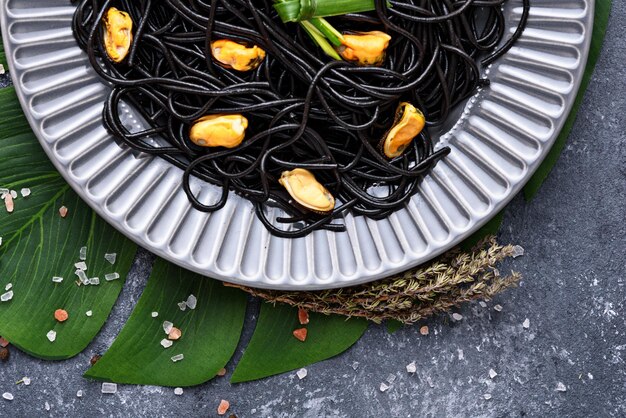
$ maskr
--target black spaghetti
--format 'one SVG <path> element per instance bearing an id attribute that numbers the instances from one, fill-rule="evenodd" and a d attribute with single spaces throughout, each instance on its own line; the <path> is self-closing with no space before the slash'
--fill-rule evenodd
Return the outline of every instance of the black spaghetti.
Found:
<path id="1" fill-rule="evenodd" d="M 410 103 L 423 112 L 428 128 L 443 124 L 453 108 L 489 82 L 480 78 L 480 59 L 485 66 L 506 52 L 521 34 L 528 18 L 529 0 L 523 0 L 523 14 L 516 33 L 505 41 L 505 19 L 502 9 L 506 0 L 373 0 L 373 11 L 332 16 L 327 19 L 339 33 L 383 32 L 391 37 L 380 65 L 363 66 L 329 57 L 313 40 L 305 26 L 282 21 L 270 0 L 207 0 L 79 0 L 73 23 L 74 34 L 100 76 L 113 86 L 104 108 L 104 125 L 118 139 L 133 149 L 159 156 L 184 170 L 183 187 L 195 209 L 214 212 L 225 206 L 230 190 L 252 201 L 258 217 L 273 234 L 284 237 L 301 237 L 317 229 L 344 230 L 341 218 L 348 212 L 378 220 L 401 208 L 416 192 L 422 176 L 450 151 L 446 147 L 436 151 L 426 128 L 397 156 L 386 156 L 378 145 L 398 121 L 396 111 L 402 103 Z M 190 130 L 197 122 L 213 115 L 243 115 L 248 124 L 244 140 L 232 148 L 202 146 L 190 138 Z M 283 172 L 305 168 L 337 201 L 329 211 L 308 210 L 297 203 L 279 181 Z M 107 51 L 107 35 L 104 23 L 111 8 L 120 9 L 132 20 L 132 41 L 125 56 L 116 60 Z M 239 48 L 259 47 L 263 53 L 246 72 L 222 64 L 215 59 L 215 41 L 228 40 Z M 120 118 L 120 104 L 129 102 L 151 126 L 140 132 L 128 129 Z M 221 198 L 204 204 L 191 183 L 191 175 L 221 188 Z M 272 220 L 269 207 L 280 207 L 287 215 Z M 150 140 L 155 137 L 165 138 L 166 147 Z"/>

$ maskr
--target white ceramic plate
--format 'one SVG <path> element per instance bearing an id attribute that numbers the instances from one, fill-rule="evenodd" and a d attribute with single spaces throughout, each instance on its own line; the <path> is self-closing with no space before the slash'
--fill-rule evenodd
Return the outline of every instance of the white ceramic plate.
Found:
<path id="1" fill-rule="evenodd" d="M 271 236 L 254 215 L 251 203 L 233 194 L 224 209 L 210 215 L 192 209 L 181 187 L 181 171 L 160 159 L 142 155 L 117 145 L 102 126 L 101 113 L 107 89 L 96 76 L 83 52 L 76 46 L 70 26 L 73 8 L 69 0 L 0 0 L 3 37 L 15 87 L 31 126 L 54 164 L 80 196 L 114 227 L 139 244 L 170 261 L 207 276 L 256 287 L 305 290 L 347 286 L 378 279 L 423 263 L 462 241 L 500 211 L 511 198 L 517 194 L 542 161 L 555 140 L 573 104 L 585 66 L 591 38 L 594 0 L 533 0 L 527 31 L 513 49 L 490 68 L 491 88 L 469 101 L 458 121 L 451 121 L 451 130 L 442 136 L 437 146 L 449 145 L 452 151 L 425 180 L 406 208 L 384 220 L 374 221 L 361 217 L 346 216 L 347 233 L 319 231 L 300 239 L 288 240 Z M 207 202 L 221 191 L 197 180 L 192 185 Z M 516 23 L 521 15 L 521 1 L 510 1 L 504 10 L 509 22 Z M 132 109 L 125 109 L 129 122 L 139 124 Z"/>

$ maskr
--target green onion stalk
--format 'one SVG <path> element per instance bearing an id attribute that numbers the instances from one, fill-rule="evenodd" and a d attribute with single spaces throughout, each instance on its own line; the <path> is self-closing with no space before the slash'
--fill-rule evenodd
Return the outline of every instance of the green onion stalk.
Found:
<path id="1" fill-rule="evenodd" d="M 342 15 L 352 13 L 357 13 L 375 10 L 375 5 L 374 0 L 275 0 L 274 6 L 279 16 L 284 23 L 295 22 L 300 24 L 315 43 L 330 57 L 337 60 L 341 60 L 340 56 L 335 49 L 343 44 L 344 39 L 343 35 L 332 26 L 324 17 Z"/>

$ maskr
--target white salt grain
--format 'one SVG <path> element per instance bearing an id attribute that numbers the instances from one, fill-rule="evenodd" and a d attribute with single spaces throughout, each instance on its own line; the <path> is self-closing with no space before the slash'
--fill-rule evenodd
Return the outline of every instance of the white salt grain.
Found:
<path id="1" fill-rule="evenodd" d="M 12 283 L 8 283 L 5 287 L 5 290 L 8 291 L 12 289 L 13 285 Z"/>
<path id="2" fill-rule="evenodd" d="M 14 296 L 14 292 L 11 290 L 1 295 L 0 296 L 0 301 L 2 302 L 6 302 L 10 301 L 13 297 Z"/>
<path id="3" fill-rule="evenodd" d="M 498 374 L 495 370 L 491 369 L 489 371 L 489 377 L 492 379 L 494 379 Z"/>
<path id="4" fill-rule="evenodd" d="M 2 241 L 3 241 L 1 236 L 0 239 L 0 247 L 2 245 Z"/>
<path id="5" fill-rule="evenodd" d="M 104 394 L 115 394 L 117 391 L 117 384 L 113 383 L 104 382 L 103 384 L 102 382 L 101 392 Z"/>
<path id="6" fill-rule="evenodd" d="M 75 273 L 81 282 L 86 285 L 87 284 L 89 283 L 89 280 L 86 274 L 83 270 L 76 270 Z"/>
<path id="7" fill-rule="evenodd" d="M 567 390 L 566 386 L 561 382 L 558 382 L 557 384 L 556 391 L 562 392 L 566 392 Z"/>
<path id="8" fill-rule="evenodd" d="M 180 361 L 184 359 L 184 355 L 183 354 L 179 354 L 172 357 L 171 358 L 172 362 L 176 362 Z"/>
<path id="9" fill-rule="evenodd" d="M 151 317 L 154 318 L 158 317 L 159 313 L 158 315 L 158 312 L 154 311 L 156 312 L 153 312 L 151 313 Z"/>
<path id="10" fill-rule="evenodd" d="M 454 313 L 453 312 L 452 317 L 455 321 L 461 321 L 463 318 L 464 317 L 460 314 L 458 313 Z"/>
<path id="11" fill-rule="evenodd" d="M 498 312 L 501 312 L 503 309 L 504 308 L 500 305 L 498 304 L 494 306 L 494 310 Z"/>
<path id="12" fill-rule="evenodd" d="M 78 398 L 82 398 L 83 394 L 83 391 L 82 390 L 78 390 L 76 394 L 76 395 Z"/>
<path id="13" fill-rule="evenodd" d="M 120 278 L 120 275 L 117 273 L 110 273 L 105 275 L 105 280 L 108 281 L 112 281 L 116 280 Z"/>
<path id="14" fill-rule="evenodd" d="M 82 261 L 86 260 L 87 256 L 87 247 L 85 246 L 83 247 L 81 247 L 79 251 L 79 257 Z"/>
<path id="15" fill-rule="evenodd" d="M 0 75 L 2 75 L 6 73 L 6 71 L 4 65 L 0 63 Z"/>
<path id="16" fill-rule="evenodd" d="M 12 394 L 8 392 L 4 392 L 2 396 L 5 400 L 12 401 L 14 398 L 13 394 Z"/>
<path id="17" fill-rule="evenodd" d="M 357 361 L 353 362 L 352 367 L 355 371 L 359 368 L 359 362 L 355 362 Z"/>
<path id="18" fill-rule="evenodd" d="M 6 210 L 8 213 L 12 213 L 14 210 L 14 204 L 12 196 L 10 194 L 6 194 L 4 198 L 5 206 Z"/>
<path id="19" fill-rule="evenodd" d="M 171 331 L 173 327 L 173 323 L 169 321 L 164 321 L 163 324 L 163 329 L 165 333 L 165 334 L 169 334 Z"/>
<path id="20" fill-rule="evenodd" d="M 56 276 L 52 278 L 52 282 L 56 283 L 60 283 L 64 281 L 63 277 L 58 277 Z"/>
<path id="21" fill-rule="evenodd" d="M 25 386 L 29 386 L 31 383 L 31 379 L 28 377 L 24 377 L 22 378 L 22 382 Z"/>
<path id="22" fill-rule="evenodd" d="M 20 194 L 25 198 L 31 195 L 31 189 L 27 188 L 23 188 L 20 190 Z"/>
<path id="23" fill-rule="evenodd" d="M 93 311 L 91 310 L 90 310 L 86 312 L 86 316 L 88 317 L 91 317 L 93 315 Z"/>
<path id="24" fill-rule="evenodd" d="M 51 407 L 49 403 L 46 401 L 44 405 L 44 407 L 46 411 L 50 411 Z"/>
<path id="25" fill-rule="evenodd" d="M 85 262 L 84 261 L 80 261 L 82 262 L 75 263 L 75 267 L 76 269 L 85 271 L 87 270 L 87 266 Z"/>
<path id="26" fill-rule="evenodd" d="M 492 397 L 492 395 L 490 394 L 484 394 L 483 396 L 485 400 L 490 400 Z"/>
<path id="27" fill-rule="evenodd" d="M 380 385 L 379 390 L 382 392 L 386 392 L 390 387 L 390 386 L 383 382 Z"/>
<path id="28" fill-rule="evenodd" d="M 14 199 L 16 199 L 18 196 L 17 192 L 15 190 L 11 190 L 10 193 L 11 197 Z"/>
<path id="29" fill-rule="evenodd" d="M 416 362 L 414 361 L 410 363 L 406 366 L 406 371 L 409 373 L 415 373 L 416 371 Z"/>
<path id="30" fill-rule="evenodd" d="M 173 341 L 166 339 L 162 339 L 160 343 L 165 349 L 169 348 L 173 345 Z"/>
<path id="31" fill-rule="evenodd" d="M 530 326 L 530 320 L 527 318 L 526 318 L 523 323 L 523 325 L 522 323 L 523 328 L 528 329 Z"/>
<path id="32" fill-rule="evenodd" d="M 487 303 L 483 301 L 480 301 L 479 304 L 481 307 L 485 308 L 487 307 Z"/>
<path id="33" fill-rule="evenodd" d="M 593 380 L 594 378 L 594 377 L 591 373 L 587 373 L 589 374 L 587 375 L 589 380 Z"/>
<path id="34" fill-rule="evenodd" d="M 108 261 L 111 265 L 115 264 L 117 255 L 116 253 L 106 253 L 104 257 L 106 261 Z"/>
<path id="35" fill-rule="evenodd" d="M 92 285 L 99 285 L 100 283 L 100 279 L 98 277 L 94 277 L 94 278 L 89 279 L 89 283 Z"/>
<path id="36" fill-rule="evenodd" d="M 299 379 L 300 380 L 304 379 L 308 374 L 308 372 L 306 368 L 300 368 L 302 369 L 298 370 L 296 374 Z"/>
<path id="37" fill-rule="evenodd" d="M 516 258 L 524 255 L 525 251 L 524 248 L 518 245 L 515 245 L 513 248 L 512 254 L 511 254 L 513 258 Z"/>
<path id="38" fill-rule="evenodd" d="M 178 306 L 181 311 L 185 311 L 187 307 L 186 302 L 183 301 L 183 302 L 178 303 Z"/>
<path id="39" fill-rule="evenodd" d="M 196 308 L 197 304 L 197 298 L 192 294 L 190 295 L 189 295 L 186 301 L 186 304 L 188 308 L 192 310 Z"/>
<path id="40" fill-rule="evenodd" d="M 57 334 L 56 331 L 52 330 L 46 334 L 46 336 L 50 342 L 54 342 L 56 339 Z"/>
<path id="41" fill-rule="evenodd" d="M 396 379 L 396 375 L 394 374 L 389 374 L 386 380 L 389 384 L 392 384 Z"/>
<path id="42" fill-rule="evenodd" d="M 174 394 L 178 396 L 184 395 L 182 394 L 184 393 L 183 389 L 184 388 L 178 387 L 174 389 Z"/>

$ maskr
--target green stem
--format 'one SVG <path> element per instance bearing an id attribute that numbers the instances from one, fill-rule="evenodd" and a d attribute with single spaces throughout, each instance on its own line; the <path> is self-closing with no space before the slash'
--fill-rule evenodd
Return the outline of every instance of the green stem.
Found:
<path id="1" fill-rule="evenodd" d="M 297 22 L 311 19 L 317 17 L 334 16 L 352 13 L 360 13 L 375 10 L 375 0 L 280 0 L 275 0 L 274 6 L 283 22 Z"/>
<path id="2" fill-rule="evenodd" d="M 319 45 L 326 54 L 337 61 L 342 59 L 338 54 L 333 47 L 319 30 L 309 21 L 300 22 L 301 25 L 309 35 L 314 42 Z"/>
<path id="3" fill-rule="evenodd" d="M 339 46 L 343 45 L 344 38 L 342 34 L 333 27 L 326 19 L 322 18 L 314 18 L 308 21 L 323 34 L 328 40 L 332 45 Z"/>

